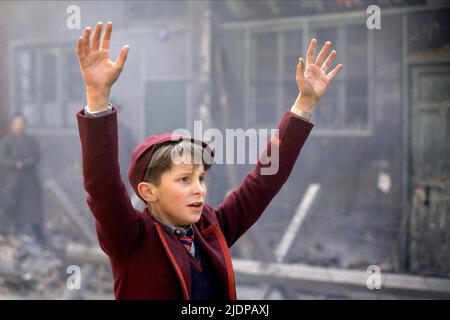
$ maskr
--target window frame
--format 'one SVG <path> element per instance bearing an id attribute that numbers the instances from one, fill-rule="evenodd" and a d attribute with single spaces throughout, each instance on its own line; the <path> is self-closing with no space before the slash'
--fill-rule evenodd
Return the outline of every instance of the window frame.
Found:
<path id="1" fill-rule="evenodd" d="M 67 126 L 67 111 L 63 106 L 66 102 L 63 95 L 64 87 L 63 66 L 65 59 L 64 55 L 66 49 L 71 43 L 69 40 L 51 41 L 16 41 L 11 44 L 9 48 L 10 58 L 10 65 L 13 66 L 10 75 L 11 92 L 10 99 L 11 111 L 24 113 L 26 117 L 30 115 L 23 109 L 23 105 L 19 105 L 21 98 L 20 85 L 16 82 L 22 74 L 20 71 L 20 58 L 22 53 L 37 57 L 35 63 L 28 72 L 28 78 L 32 87 L 34 81 L 38 81 L 38 88 L 35 87 L 36 93 L 30 97 L 31 101 L 42 104 L 41 98 L 42 94 L 40 90 L 42 86 L 40 78 L 43 74 L 42 67 L 42 57 L 46 51 L 55 51 L 55 68 L 54 73 L 56 78 L 55 83 L 55 91 L 54 112 L 53 116 L 57 118 L 57 123 L 53 126 L 46 124 L 46 112 L 37 108 L 32 111 L 33 114 L 39 113 L 39 118 L 38 123 L 30 125 L 29 131 L 39 134 L 50 134 L 54 133 L 61 134 L 76 134 L 77 130 L 76 125 L 72 126 Z"/>
<path id="2" fill-rule="evenodd" d="M 277 33 L 277 74 L 275 80 L 277 84 L 277 111 L 279 115 L 290 107 L 283 104 L 284 96 L 284 88 L 282 76 L 286 51 L 284 44 L 285 32 L 294 30 L 298 30 L 302 35 L 302 52 L 298 56 L 303 56 L 309 43 L 308 39 L 311 37 L 311 29 L 331 27 L 337 28 L 338 47 L 345 48 L 346 36 L 346 27 L 358 25 L 365 26 L 366 20 L 361 18 L 356 18 L 344 21 L 335 19 L 331 19 L 325 20 L 318 17 L 317 18 L 305 19 L 294 25 L 288 20 L 273 21 L 261 22 L 248 26 L 244 26 L 245 48 L 245 56 L 246 66 L 244 72 L 245 101 L 244 105 L 247 106 L 245 113 L 245 123 L 246 127 L 272 127 L 277 125 L 276 120 L 268 123 L 256 121 L 256 112 L 257 108 L 255 99 L 256 87 L 252 82 L 252 74 L 256 60 L 251 58 L 255 56 L 253 45 L 255 35 L 267 33 Z M 350 128 L 343 120 L 347 111 L 345 93 L 347 85 L 345 81 L 347 79 L 345 68 L 339 76 L 341 79 L 338 89 L 338 107 L 342 117 L 340 121 L 339 128 L 333 129 L 324 129 L 318 128 L 312 132 L 312 136 L 336 137 L 345 136 L 368 137 L 372 136 L 373 132 L 373 86 L 374 82 L 373 73 L 373 32 L 367 32 L 367 40 L 366 44 L 367 52 L 367 96 L 366 100 L 367 112 L 367 124 L 362 128 Z M 338 52 L 339 62 L 346 66 L 346 54 L 340 55 Z M 294 102 L 296 97 L 292 97 L 292 103 Z M 312 120 L 314 123 L 314 114 Z M 292 81 L 296 81 L 294 77 Z"/>
<path id="3" fill-rule="evenodd" d="M 20 93 L 16 84 L 17 77 L 20 76 L 17 68 L 20 62 L 18 53 L 25 49 L 28 53 L 37 52 L 41 55 L 43 48 L 50 48 L 57 51 L 56 74 L 58 78 L 56 82 L 56 106 L 59 115 L 58 124 L 54 126 L 46 126 L 44 121 L 40 119 L 38 124 L 29 127 L 29 131 L 39 135 L 50 135 L 54 134 L 73 135 L 78 135 L 78 130 L 77 125 L 71 126 L 67 125 L 68 112 L 72 112 L 73 116 L 75 116 L 71 110 L 63 110 L 69 103 L 65 100 L 64 91 L 64 83 L 65 79 L 64 74 L 65 51 L 67 47 L 73 47 L 74 59 L 76 59 L 76 54 L 73 40 L 63 38 L 50 41 L 43 39 L 31 40 L 21 40 L 13 41 L 9 47 L 9 60 L 12 67 L 9 77 L 9 82 L 11 86 L 10 102 L 11 112 L 24 112 L 23 107 L 18 105 L 20 102 Z M 185 117 L 184 121 L 186 128 L 192 131 L 193 114 L 192 91 L 192 81 L 193 77 L 192 72 L 193 65 L 192 46 L 192 31 L 189 26 L 181 25 L 169 25 L 170 33 L 185 33 L 187 45 L 187 74 L 180 76 L 146 76 L 145 69 L 148 63 L 145 58 L 146 46 L 139 47 L 137 52 L 138 58 L 142 66 L 139 73 L 136 77 L 139 83 L 136 92 L 140 106 L 136 106 L 135 111 L 138 115 L 139 122 L 137 124 L 137 138 L 144 138 L 146 135 L 146 120 L 147 112 L 145 104 L 147 82 L 156 81 L 185 81 L 186 95 Z M 119 31 L 115 33 L 115 39 L 142 37 L 143 41 L 150 34 L 157 32 L 159 30 L 158 26 L 151 26 L 144 29 L 136 29 L 129 31 Z M 37 66 L 37 71 L 28 72 L 34 77 L 39 76 L 39 66 Z M 39 96 L 39 92 L 30 98 L 32 100 Z M 83 96 L 80 96 L 80 109 L 83 100 Z M 44 113 L 41 117 L 45 117 Z"/>

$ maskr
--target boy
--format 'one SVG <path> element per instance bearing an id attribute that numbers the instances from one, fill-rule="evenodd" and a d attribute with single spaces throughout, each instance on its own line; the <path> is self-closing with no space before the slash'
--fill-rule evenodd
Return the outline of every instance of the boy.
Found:
<path id="1" fill-rule="evenodd" d="M 262 175 L 263 161 L 259 161 L 244 179 L 239 187 L 228 195 L 221 206 L 214 208 L 204 203 L 207 190 L 204 181 L 205 172 L 209 167 L 213 154 L 206 143 L 170 134 L 149 137 L 136 147 L 132 154 L 128 173 L 131 186 L 139 197 L 148 204 L 142 213 L 133 208 L 120 175 L 118 160 L 117 114 L 114 108 L 108 104 L 111 87 L 122 71 L 128 51 L 128 45 L 122 48 L 116 61 L 109 60 L 109 45 L 111 37 L 112 24 L 108 21 L 101 43 L 102 23 L 98 22 L 90 41 L 90 28 L 86 28 L 77 45 L 77 52 L 87 93 L 87 106 L 77 114 L 82 151 L 85 188 L 88 193 L 87 201 L 95 217 L 97 233 L 101 247 L 109 257 L 114 277 L 114 288 L 116 299 L 236 299 L 234 275 L 229 249 L 257 220 L 288 178 L 301 149 L 313 126 L 308 120 L 317 102 L 324 93 L 329 83 L 343 68 L 339 64 L 331 73 L 325 74 L 336 54 L 334 50 L 324 59 L 332 44 L 327 41 L 314 63 L 315 39 L 311 40 L 305 63 L 300 59 L 297 68 L 297 83 L 300 93 L 291 111 L 286 111 L 280 123 L 278 135 L 274 135 L 266 146 L 266 154 L 270 156 L 272 148 L 277 148 L 279 157 L 279 171 L 272 175 Z M 180 161 L 191 155 L 202 155 L 203 164 Z"/>

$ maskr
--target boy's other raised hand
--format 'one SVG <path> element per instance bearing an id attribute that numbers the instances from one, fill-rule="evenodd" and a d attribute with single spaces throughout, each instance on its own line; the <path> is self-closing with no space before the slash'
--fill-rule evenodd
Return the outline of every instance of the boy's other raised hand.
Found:
<path id="1" fill-rule="evenodd" d="M 336 51 L 332 50 L 330 54 L 326 57 L 327 54 L 332 45 L 330 41 L 327 41 L 322 48 L 314 62 L 314 55 L 317 44 L 317 39 L 312 39 L 306 54 L 306 67 L 303 58 L 300 58 L 297 67 L 296 82 L 300 93 L 295 103 L 296 106 L 308 112 L 312 112 L 316 103 L 317 103 L 324 94 L 330 82 L 344 67 L 340 64 L 327 74 L 327 72 L 336 55 Z"/>
<path id="2" fill-rule="evenodd" d="M 79 61 L 81 73 L 86 87 L 87 95 L 87 101 L 88 105 L 92 111 L 97 111 L 103 109 L 108 105 L 110 90 L 112 86 L 118 78 L 124 66 L 128 52 L 129 46 L 127 45 L 123 46 L 115 62 L 111 61 L 109 53 L 109 49 L 112 29 L 112 23 L 108 21 L 100 43 L 100 37 L 102 32 L 103 24 L 99 21 L 90 40 L 91 28 L 87 27 L 78 41 L 77 46 L 77 53 Z"/>

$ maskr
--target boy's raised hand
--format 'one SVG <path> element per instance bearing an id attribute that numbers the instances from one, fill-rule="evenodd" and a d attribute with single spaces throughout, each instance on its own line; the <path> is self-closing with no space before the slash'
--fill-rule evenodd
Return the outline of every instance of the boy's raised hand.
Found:
<path id="1" fill-rule="evenodd" d="M 336 51 L 332 50 L 330 54 L 326 57 L 328 52 L 331 47 L 331 42 L 327 41 L 322 48 L 315 60 L 314 59 L 314 55 L 317 44 L 317 39 L 312 39 L 306 54 L 306 68 L 303 58 L 300 58 L 297 67 L 296 82 L 300 93 L 295 103 L 296 106 L 308 112 L 312 112 L 316 104 L 324 94 L 330 82 L 344 67 L 340 64 L 335 67 L 331 72 L 327 73 L 328 70 L 336 55 Z"/>
<path id="2" fill-rule="evenodd" d="M 91 28 L 87 27 L 78 41 L 77 46 L 77 53 L 81 71 L 86 88 L 87 94 L 87 103 L 91 111 L 98 111 L 103 109 L 108 105 L 110 90 L 112 86 L 118 78 L 122 70 L 125 63 L 129 47 L 128 45 L 123 46 L 115 62 L 111 61 L 109 53 L 109 49 L 112 27 L 112 23 L 108 21 L 101 42 L 100 37 L 102 30 L 103 24 L 99 21 L 90 40 Z"/>

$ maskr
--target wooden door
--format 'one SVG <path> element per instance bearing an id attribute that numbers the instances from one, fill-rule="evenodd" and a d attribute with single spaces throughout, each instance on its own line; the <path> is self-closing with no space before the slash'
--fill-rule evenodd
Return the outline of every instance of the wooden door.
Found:
<path id="1" fill-rule="evenodd" d="M 411 190 L 410 249 L 410 271 L 425 274 L 440 276 L 450 276 L 450 64 L 432 64 L 428 65 L 418 65 L 411 68 L 410 97 L 410 105 L 412 118 L 411 133 Z"/>

